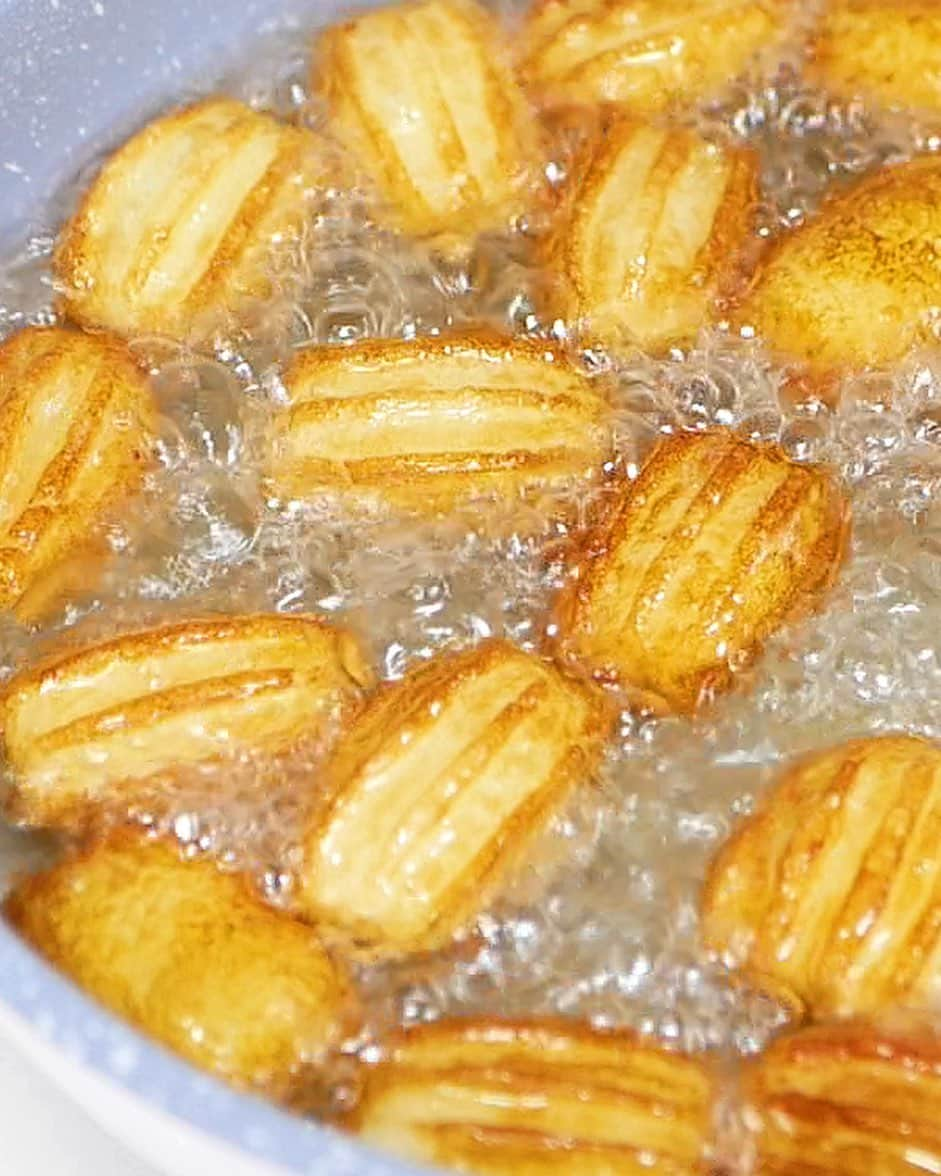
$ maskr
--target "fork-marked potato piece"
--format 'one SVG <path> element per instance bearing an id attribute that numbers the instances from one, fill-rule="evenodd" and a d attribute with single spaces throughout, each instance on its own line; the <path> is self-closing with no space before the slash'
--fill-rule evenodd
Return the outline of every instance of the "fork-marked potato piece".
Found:
<path id="1" fill-rule="evenodd" d="M 777 0 L 536 0 L 525 31 L 522 72 L 525 79 L 543 99 L 553 103 L 616 103 L 648 116 L 672 107 L 690 105 L 721 91 L 723 87 L 771 54 L 786 29 L 789 6 Z"/>
<path id="2" fill-rule="evenodd" d="M 735 315 L 740 327 L 752 328 L 778 354 L 806 363 L 813 377 L 822 383 L 843 370 L 889 363 L 903 356 L 914 345 L 932 341 L 931 317 L 941 309 L 941 159 L 926 157 L 880 170 L 826 202 L 817 215 L 791 233 L 781 236 L 764 257 L 751 289 Z"/>
<path id="3" fill-rule="evenodd" d="M 351 1123 L 365 1140 L 409 1159 L 489 1176 L 531 1176 L 552 1173 L 580 1176 L 689 1176 L 707 1171 L 713 1080 L 704 1062 L 665 1051 L 628 1032 L 597 1031 L 577 1022 L 549 1019 L 518 1021 L 464 1019 L 439 1022 L 399 1033 L 389 1042 L 387 1059 L 367 1071 L 362 1099 Z"/>
<path id="4" fill-rule="evenodd" d="M 746 1123 L 751 1129 L 754 1143 L 756 1176 L 912 1176 L 941 1170 L 941 1038 L 936 1021 L 921 1014 L 898 1014 L 873 1021 L 858 1019 L 811 1026 L 777 1040 L 747 1067 L 743 1087 Z"/>
<path id="5" fill-rule="evenodd" d="M 22 619 L 34 619 L 54 594 L 61 570 L 71 558 L 93 556 L 95 523 L 136 489 L 152 456 L 154 406 L 145 376 L 119 341 L 60 328 L 26 328 L 0 345 L 0 609 L 15 609 Z"/>
<path id="6" fill-rule="evenodd" d="M 728 430 L 716 429 L 700 433 L 679 433 L 660 441 L 634 482 L 626 482 L 607 519 L 575 552 L 571 583 L 563 591 L 556 610 L 557 640 L 563 653 L 586 664 L 598 678 L 617 681 L 642 703 L 687 714 L 733 683 L 735 674 L 756 656 L 764 640 L 790 616 L 815 600 L 835 576 L 844 548 L 849 510 L 836 484 L 823 470 L 794 463 L 775 445 L 753 443 Z"/>
<path id="7" fill-rule="evenodd" d="M 605 702 L 548 663 L 497 639 L 460 654 L 441 654 L 376 692 L 342 737 L 324 771 L 329 800 L 305 831 L 305 858 L 299 903 L 319 920 L 337 927 L 358 951 L 377 956 L 432 949 L 443 944 L 482 908 L 507 862 L 515 858 L 529 836 L 598 758 L 610 718 Z"/>
<path id="8" fill-rule="evenodd" d="M 685 129 L 663 129 L 622 117 L 609 120 L 599 135 L 588 164 L 568 195 L 566 208 L 549 242 L 548 264 L 562 279 L 560 317 L 581 324 L 587 336 L 613 344 L 628 337 L 648 351 L 690 341 L 717 310 L 717 300 L 738 278 L 757 197 L 758 168 L 755 156 L 747 150 L 720 147 Z"/>
<path id="9" fill-rule="evenodd" d="M 353 150 L 388 204 L 391 220 L 400 230 L 420 236 L 450 235 L 465 239 L 480 231 L 505 226 L 525 209 L 530 188 L 540 180 L 536 124 L 507 60 L 495 17 L 471 0 L 417 0 L 363 13 L 320 34 L 313 66 L 313 86 L 324 95 L 336 135 Z"/>
<path id="10" fill-rule="evenodd" d="M 336 165 L 324 141 L 312 132 L 288 126 L 233 99 L 212 97 L 154 120 L 111 155 L 61 235 L 55 257 L 55 272 L 63 291 L 63 307 L 68 316 L 84 326 L 102 326 L 125 335 L 153 333 L 196 340 L 209 336 L 231 316 L 239 316 L 247 303 L 273 298 L 272 265 L 276 252 L 284 252 L 298 239 L 314 195 L 336 180 Z"/>
<path id="11" fill-rule="evenodd" d="M 936 112 L 941 111 L 941 9 L 936 0 L 828 0 L 814 39 L 810 74 L 833 94 L 847 100 L 859 97 L 874 100 L 884 105 Z"/>
<path id="12" fill-rule="evenodd" d="M 794 991 L 815 1015 L 864 1013 L 897 1003 L 927 1001 L 941 996 L 941 748 L 925 740 L 906 736 L 886 736 L 855 741 L 815 754 L 787 772 L 759 812 L 745 822 L 720 851 L 710 870 L 703 897 L 703 934 L 708 945 L 751 974 L 768 977 Z"/>
<path id="13" fill-rule="evenodd" d="M 345 347 L 315 347 L 302 351 L 284 377 L 291 403 L 275 426 L 271 475 L 279 492 L 302 497 L 327 492 L 425 514 L 445 511 L 464 501 L 490 496 L 505 500 L 532 491 L 551 499 L 597 477 L 610 453 L 611 437 L 607 401 L 557 348 L 481 331 L 412 340 L 373 340 Z"/>
<path id="14" fill-rule="evenodd" d="M 174 847 L 124 836 L 94 847 L 20 883 L 6 902 L 6 915 L 32 945 L 100 1002 L 194 1063 L 242 1086 L 262 1086 L 276 1094 L 287 1090 L 351 1022 L 356 1013 L 349 978 L 329 957 L 313 930 L 262 904 L 244 877 L 223 873 L 207 859 L 183 863 Z"/>
<path id="15" fill-rule="evenodd" d="M 279 749 L 303 737 L 315 736 L 354 708 L 372 676 L 353 637 L 312 617 L 256 614 L 192 620 L 128 634 L 60 656 L 16 675 L 0 693 L 0 716 L 8 760 L 15 774 L 10 809 L 15 818 L 31 824 L 80 824 L 99 807 L 120 798 L 129 783 L 250 748 Z"/>

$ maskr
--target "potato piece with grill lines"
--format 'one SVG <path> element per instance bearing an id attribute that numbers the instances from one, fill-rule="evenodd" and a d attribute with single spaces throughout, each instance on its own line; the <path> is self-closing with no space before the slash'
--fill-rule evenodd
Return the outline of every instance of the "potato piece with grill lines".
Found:
<path id="1" fill-rule="evenodd" d="M 697 433 L 678 433 L 659 442 L 634 482 L 625 482 L 607 518 L 573 553 L 571 583 L 563 590 L 556 608 L 557 642 L 564 656 L 583 662 L 599 678 L 619 682 L 640 704 L 687 714 L 733 684 L 734 676 L 756 656 L 764 640 L 794 612 L 810 605 L 833 580 L 843 555 L 849 510 L 837 485 L 823 470 L 791 462 L 776 445 L 753 443 L 724 428 Z"/>
<path id="2" fill-rule="evenodd" d="M 577 1022 L 549 1019 L 518 1021 L 463 1019 L 437 1022 L 399 1033 L 389 1042 L 387 1059 L 367 1071 L 362 1100 L 350 1123 L 365 1140 L 409 1159 L 489 1176 L 532 1176 L 554 1173 L 576 1176 L 689 1176 L 707 1173 L 713 1082 L 710 1070 L 702 1061 L 658 1048 L 629 1031 L 599 1031 Z"/>
<path id="3" fill-rule="evenodd" d="M 132 633 L 54 657 L 11 678 L 0 695 L 0 715 L 8 760 L 15 774 L 9 808 L 14 817 L 29 824 L 82 824 L 101 807 L 125 798 L 133 782 L 252 748 L 279 750 L 304 737 L 316 737 L 358 705 L 362 686 L 371 684 L 372 675 L 353 637 L 312 617 L 256 614 L 190 620 Z"/>
<path id="4" fill-rule="evenodd" d="M 596 762 L 612 717 L 605 702 L 587 687 L 562 675 L 555 667 L 498 639 L 459 654 L 442 654 L 412 670 L 400 681 L 380 688 L 346 730 L 324 771 L 327 802 L 314 816 L 304 834 L 305 858 L 298 902 L 321 922 L 335 926 L 356 951 L 373 958 L 441 947 L 483 907 L 507 864 L 518 855 L 529 836 Z"/>
<path id="5" fill-rule="evenodd" d="M 59 591 L 70 560 L 82 559 L 83 575 L 88 574 L 96 546 L 94 524 L 137 488 L 153 455 L 154 404 L 145 377 L 121 342 L 102 335 L 90 336 L 62 328 L 26 328 L 0 344 L 0 609 L 14 609 L 22 620 L 38 619 Z"/>
<path id="6" fill-rule="evenodd" d="M 57 967 L 113 1011 L 201 1067 L 242 1086 L 259 1086 L 276 1095 L 284 1094 L 343 1032 L 354 1025 L 357 1012 L 348 976 L 331 960 L 312 929 L 262 904 L 245 878 L 221 872 L 207 859 L 183 863 L 174 847 L 125 835 L 92 848 L 18 884 L 6 902 L 6 913 L 17 930 Z"/>
<path id="7" fill-rule="evenodd" d="M 127 336 L 155 333 L 199 342 L 241 314 L 249 303 L 270 300 L 277 292 L 272 276 L 275 257 L 297 243 L 316 194 L 337 181 L 340 171 L 332 149 L 314 132 L 288 126 L 233 99 L 212 97 L 153 120 L 109 158 L 61 235 L 55 255 L 55 273 L 63 290 L 62 307 L 68 316 L 84 326 L 101 326 Z"/>
<path id="8" fill-rule="evenodd" d="M 941 748 L 925 740 L 906 736 L 885 736 L 854 741 L 811 756 L 787 772 L 759 812 L 745 822 L 721 850 L 711 868 L 703 896 L 703 934 L 708 945 L 751 974 L 768 977 L 796 993 L 815 1015 L 865 1013 L 898 1003 L 934 1001 L 941 995 Z"/>
<path id="9" fill-rule="evenodd" d="M 480 231 L 504 227 L 525 210 L 532 190 L 541 181 L 537 126 L 506 57 L 495 16 L 470 0 L 416 0 L 362 13 L 319 34 L 311 84 L 324 95 L 334 131 L 353 150 L 388 204 L 388 219 L 402 231 L 420 236 L 446 236 L 458 245 Z"/>

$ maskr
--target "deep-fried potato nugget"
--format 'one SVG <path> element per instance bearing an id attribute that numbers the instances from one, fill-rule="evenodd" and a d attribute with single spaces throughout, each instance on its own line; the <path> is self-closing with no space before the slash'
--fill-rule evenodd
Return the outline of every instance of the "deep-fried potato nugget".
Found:
<path id="1" fill-rule="evenodd" d="M 757 198 L 758 165 L 752 151 L 719 147 L 684 129 L 663 129 L 616 116 L 603 128 L 586 167 L 568 194 L 566 211 L 560 218 L 548 245 L 548 264 L 562 279 L 559 315 L 570 322 L 580 322 L 588 335 L 608 344 L 629 337 L 648 351 L 690 341 L 714 313 L 718 297 L 738 276 Z"/>
<path id="2" fill-rule="evenodd" d="M 660 441 L 634 482 L 626 483 L 607 520 L 575 553 L 573 580 L 561 595 L 555 619 L 561 651 L 587 664 L 598 678 L 616 681 L 653 708 L 689 712 L 732 684 L 736 672 L 753 660 L 765 639 L 788 617 L 813 600 L 832 582 L 842 557 L 849 510 L 836 484 L 822 470 L 791 462 L 776 445 L 752 443 L 723 428 L 699 433 L 680 433 Z"/>
<path id="3" fill-rule="evenodd" d="M 15 774 L 10 806 L 14 815 L 28 824 L 78 824 L 126 790 L 127 783 L 248 748 L 278 749 L 303 736 L 315 735 L 359 704 L 360 687 L 371 683 L 371 674 L 353 637 L 312 617 L 258 614 L 185 621 L 123 636 L 65 654 L 15 675 L 0 694 L 0 717 L 8 760 Z"/>
<path id="4" fill-rule="evenodd" d="M 540 180 L 536 123 L 506 58 L 496 18 L 471 0 L 417 0 L 363 13 L 320 34 L 313 66 L 313 86 L 325 96 L 335 132 L 357 155 L 388 204 L 391 220 L 402 231 L 421 236 L 451 235 L 466 239 L 483 230 L 501 228 L 525 210 L 530 188 Z"/>
<path id="5" fill-rule="evenodd" d="M 703 896 L 703 933 L 708 945 L 757 976 L 767 976 L 795 992 L 816 1015 L 864 1013 L 911 998 L 925 999 L 941 992 L 941 748 L 917 737 L 893 736 L 854 741 L 812 756 L 787 772 L 763 808 L 734 834 L 713 862 Z"/>
<path id="6" fill-rule="evenodd" d="M 291 401 L 274 428 L 271 480 L 280 492 L 301 497 L 327 491 L 365 502 L 374 501 L 429 515 L 485 495 L 504 500 L 531 490 L 547 497 L 569 491 L 599 475 L 612 446 L 607 401 L 559 350 L 542 343 L 479 331 L 413 340 L 375 340 L 344 347 L 316 347 L 301 351 L 284 379 Z"/>
<path id="7" fill-rule="evenodd" d="M 313 195 L 336 179 L 335 164 L 323 140 L 311 131 L 287 126 L 232 99 L 215 96 L 152 121 L 110 157 L 62 233 L 55 256 L 55 274 L 63 289 L 63 308 L 70 318 L 86 326 L 103 326 L 125 335 L 152 333 L 197 340 L 214 332 L 227 315 L 238 315 L 247 302 L 270 299 L 274 292 L 271 264 L 273 255 L 299 236 Z"/>
<path id="8" fill-rule="evenodd" d="M 366 1140 L 412 1160 L 490 1176 L 530 1176 L 553 1173 L 579 1176 L 690 1176 L 707 1171 L 713 1081 L 707 1066 L 694 1058 L 662 1050 L 631 1033 L 598 1031 L 580 1023 L 546 1019 L 515 1021 L 460 1019 L 422 1026 L 397 1035 L 390 1041 L 387 1060 L 368 1070 L 361 1102 L 351 1124 Z"/>
<path id="9" fill-rule="evenodd" d="M 402 681 L 381 687 L 347 729 L 324 772 L 329 800 L 305 832 L 305 861 L 299 897 L 300 906 L 341 930 L 357 949 L 374 956 L 437 948 L 482 908 L 503 869 L 547 815 L 597 760 L 610 719 L 606 704 L 585 686 L 565 678 L 555 667 L 496 639 L 456 655 L 443 654 L 409 672 Z"/>
<path id="10" fill-rule="evenodd" d="M 872 99 L 884 105 L 934 111 L 941 111 L 941 9 L 936 0 L 828 0 L 814 42 L 810 75 L 834 94 L 845 99 L 860 97 Z"/>
<path id="11" fill-rule="evenodd" d="M 906 1013 L 873 1023 L 860 1019 L 808 1027 L 775 1041 L 766 1052 L 749 1064 L 743 1085 L 746 1103 L 745 1120 L 753 1134 L 756 1176 L 912 1176 L 941 1170 L 941 1034 L 929 1017 Z"/>
<path id="12" fill-rule="evenodd" d="M 125 836 L 74 857 L 20 883 L 6 902 L 6 914 L 27 940 L 96 999 L 198 1065 L 241 1085 L 261 1085 L 279 1094 L 338 1037 L 355 1013 L 349 980 L 326 953 L 314 931 L 262 904 L 243 877 L 221 873 L 208 859 L 184 863 L 172 847 Z"/>
<path id="13" fill-rule="evenodd" d="M 145 376 L 119 341 L 59 328 L 27 328 L 0 345 L 0 609 L 15 609 L 23 620 L 37 617 L 56 592 L 61 571 L 71 557 L 93 554 L 93 524 L 137 487 L 151 458 L 154 407 Z"/>
<path id="14" fill-rule="evenodd" d="M 779 0 L 536 0 L 525 32 L 523 77 L 548 102 L 577 103 L 614 102 L 646 115 L 675 106 L 690 105 L 713 95 L 772 51 L 785 31 L 789 6 Z"/>
<path id="15" fill-rule="evenodd" d="M 777 353 L 805 362 L 817 378 L 823 381 L 836 371 L 886 363 L 901 357 L 912 345 L 932 339 L 930 316 L 941 307 L 941 252 L 936 248 L 941 231 L 941 159 L 925 157 L 880 170 L 826 202 L 819 213 L 793 232 L 781 237 L 765 256 L 750 291 L 736 315 L 740 326 L 754 329 Z"/>

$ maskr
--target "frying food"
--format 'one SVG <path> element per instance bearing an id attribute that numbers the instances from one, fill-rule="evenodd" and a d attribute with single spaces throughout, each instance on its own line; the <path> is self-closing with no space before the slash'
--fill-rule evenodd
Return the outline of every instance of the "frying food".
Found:
<path id="1" fill-rule="evenodd" d="M 381 687 L 346 731 L 325 771 L 329 802 L 306 829 L 301 904 L 316 917 L 341 929 L 359 951 L 377 956 L 433 949 L 443 944 L 481 909 L 503 870 L 572 785 L 587 775 L 598 757 L 611 719 L 603 702 L 549 664 L 497 639 L 456 655 L 441 654 L 410 672 L 399 682 Z"/>
<path id="2" fill-rule="evenodd" d="M 723 428 L 696 434 L 678 433 L 659 442 L 634 482 L 625 482 L 607 520 L 575 550 L 571 583 L 563 592 L 555 613 L 559 647 L 566 656 L 584 662 L 598 678 L 619 682 L 637 701 L 657 709 L 688 713 L 731 685 L 736 673 L 756 657 L 764 640 L 798 609 L 809 606 L 833 580 L 842 557 L 849 510 L 836 484 L 822 470 L 792 463 L 776 445 L 752 443 Z"/>
<path id="3" fill-rule="evenodd" d="M 358 705 L 362 686 L 371 684 L 371 674 L 353 637 L 310 617 L 259 614 L 185 621 L 123 636 L 62 655 L 16 675 L 0 694 L 0 715 L 8 760 L 15 774 L 10 808 L 14 816 L 29 824 L 80 825 L 100 806 L 121 798 L 127 783 L 248 748 L 279 749 L 305 736 L 314 736 Z"/>
<path id="4" fill-rule="evenodd" d="M 243 877 L 222 873 L 207 859 L 184 863 L 171 847 L 125 837 L 99 845 L 19 884 L 6 903 L 6 915 L 32 945 L 102 1003 L 198 1065 L 242 1086 L 261 1086 L 282 1094 L 352 1022 L 355 1010 L 348 977 L 327 955 L 314 931 L 262 904 Z"/>
<path id="5" fill-rule="evenodd" d="M 708 945 L 751 973 L 787 985 L 818 1015 L 864 1013 L 905 1001 L 934 999 L 941 991 L 941 929 L 937 894 L 941 893 L 941 748 L 920 738 L 889 735 L 854 741 L 809 757 L 786 773 L 762 809 L 741 827 L 720 852 L 711 869 L 703 897 L 703 931 Z"/>
<path id="6" fill-rule="evenodd" d="M 80 557 L 86 573 L 95 553 L 94 525 L 136 489 L 151 459 L 154 407 L 145 377 L 121 343 L 102 335 L 90 336 L 62 328 L 26 328 L 0 345 L 0 609 L 14 609 L 23 620 L 37 619 L 54 600 L 70 561 Z"/>
<path id="7" fill-rule="evenodd" d="M 153 333 L 198 341 L 213 334 L 252 302 L 269 301 L 277 295 L 272 276 L 277 254 L 290 254 L 319 195 L 336 180 L 337 163 L 323 140 L 313 132 L 287 126 L 232 99 L 213 97 L 160 117 L 141 130 L 111 156 L 60 236 L 54 268 L 63 291 L 62 308 L 71 319 L 86 327 L 104 327 L 125 335 Z"/>

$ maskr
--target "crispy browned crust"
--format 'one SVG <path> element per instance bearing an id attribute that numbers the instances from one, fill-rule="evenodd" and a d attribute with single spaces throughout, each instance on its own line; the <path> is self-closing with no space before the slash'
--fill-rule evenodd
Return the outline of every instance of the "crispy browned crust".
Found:
<path id="1" fill-rule="evenodd" d="M 744 1085 L 746 1120 L 754 1131 L 757 1176 L 904 1176 L 941 1169 L 941 1043 L 937 1023 L 929 1016 L 911 1013 L 872 1021 L 857 1019 L 808 1027 L 778 1040 L 747 1068 Z"/>
<path id="2" fill-rule="evenodd" d="M 803 999 L 815 1015 L 864 1013 L 907 1000 L 929 999 L 941 986 L 941 748 L 925 740 L 904 735 L 858 740 L 811 756 L 787 771 L 759 813 L 745 822 L 720 851 L 710 870 L 702 898 L 703 932 L 707 945 L 749 971 L 787 985 Z"/>
<path id="3" fill-rule="evenodd" d="M 57 967 L 112 1010 L 197 1065 L 242 1086 L 260 1086 L 279 1096 L 301 1078 L 304 1070 L 354 1022 L 356 1004 L 348 974 L 330 959 L 313 930 L 263 905 L 243 876 L 222 873 L 207 859 L 184 863 L 173 848 L 156 842 L 144 843 L 127 832 L 66 859 L 46 872 L 21 880 L 5 903 L 5 914 L 17 930 Z"/>
<path id="4" fill-rule="evenodd" d="M 313 194 L 338 179 L 341 169 L 323 140 L 313 132 L 287 126 L 230 98 L 212 97 L 162 116 L 147 125 L 112 155 L 86 193 L 80 207 L 62 231 L 54 259 L 55 274 L 62 288 L 62 310 L 73 320 L 87 327 L 103 326 L 122 334 L 157 333 L 197 341 L 212 334 L 228 315 L 238 315 L 248 302 L 274 297 L 270 266 L 273 248 L 284 249 L 299 236 Z"/>
<path id="5" fill-rule="evenodd" d="M 516 1021 L 476 1018 L 444 1021 L 399 1033 L 389 1041 L 387 1060 L 367 1070 L 362 1099 L 349 1124 L 366 1139 L 411 1159 L 490 1176 L 519 1176 L 555 1172 L 578 1176 L 657 1176 L 690 1176 L 707 1171 L 713 1079 L 709 1067 L 698 1059 L 661 1050 L 628 1031 L 599 1031 L 580 1023 L 550 1018 Z"/>
<path id="6" fill-rule="evenodd" d="M 752 329 L 779 355 L 805 364 L 812 379 L 825 385 L 842 371 L 892 362 L 916 344 L 932 339 L 927 313 L 941 304 L 941 255 L 935 246 L 941 229 L 941 159 L 926 157 L 883 169 L 827 200 L 817 215 L 790 234 L 783 235 L 764 255 L 755 279 L 734 316 L 738 327 Z"/>
<path id="7" fill-rule="evenodd" d="M 0 693 L 0 718 L 8 761 L 15 775 L 7 808 L 15 820 L 34 825 L 81 826 L 95 819 L 101 809 L 126 802 L 136 783 L 250 748 L 277 749 L 318 734 L 353 711 L 373 677 L 353 636 L 311 617 L 258 614 L 190 620 L 130 634 L 58 656 L 14 676 Z"/>
<path id="8" fill-rule="evenodd" d="M 754 250 L 747 249 L 758 195 L 758 161 L 752 150 L 719 147 L 684 129 L 660 129 L 616 113 L 605 118 L 569 186 L 564 208 L 547 243 L 546 262 L 561 278 L 556 315 L 581 326 L 583 334 L 609 346 L 629 339 L 650 351 L 688 342 L 720 309 L 722 298 L 741 285 L 744 267 L 752 263 Z"/>
<path id="9" fill-rule="evenodd" d="M 687 714 L 733 684 L 735 675 L 758 655 L 766 638 L 788 619 L 814 604 L 834 579 L 845 550 L 850 510 L 836 483 L 822 470 L 792 463 L 777 445 L 753 443 L 724 428 L 700 433 L 679 433 L 659 442 L 635 481 L 625 483 L 607 518 L 575 547 L 570 558 L 573 573 L 555 608 L 557 645 L 565 658 L 581 662 L 600 680 L 617 681 L 643 705 Z"/>
<path id="10" fill-rule="evenodd" d="M 614 716 L 605 701 L 587 686 L 563 676 L 553 665 L 521 652 L 504 641 L 492 640 L 464 653 L 440 655 L 408 673 L 402 681 L 380 687 L 343 735 L 325 772 L 330 800 L 315 816 L 305 834 L 305 863 L 300 905 L 318 919 L 337 928 L 353 950 L 373 958 L 441 947 L 483 907 L 509 864 L 521 854 L 530 835 L 596 763 Z"/>
<path id="11" fill-rule="evenodd" d="M 62 328 L 26 328 L 0 344 L 0 609 L 14 609 L 23 620 L 38 619 L 56 594 L 59 571 L 81 550 L 91 568 L 95 556 L 94 525 L 136 489 L 152 458 L 154 407 L 146 378 L 121 342 L 103 335 L 90 336 Z"/>
<path id="12" fill-rule="evenodd" d="M 575 489 L 598 481 L 612 449 L 610 411 L 603 393 L 577 369 L 560 349 L 530 340 L 508 338 L 491 331 L 481 330 L 413 340 L 372 340 L 345 347 L 315 347 L 300 352 L 284 378 L 291 402 L 274 426 L 269 470 L 277 493 L 302 497 L 325 492 L 339 494 L 350 502 L 376 503 L 419 514 L 438 514 L 474 499 L 511 500 L 536 494 L 550 516 L 561 511 Z"/>
<path id="13" fill-rule="evenodd" d="M 506 57 L 494 17 L 471 0 L 418 0 L 364 13 L 328 29 L 318 36 L 311 83 L 325 98 L 336 134 L 351 146 L 388 205 L 386 216 L 401 230 L 421 236 L 446 235 L 466 239 L 480 231 L 504 226 L 526 209 L 533 187 L 539 184 L 539 137 L 536 123 Z M 407 125 L 401 110 L 409 109 Z"/>

